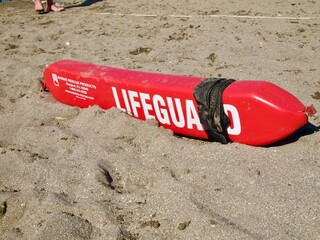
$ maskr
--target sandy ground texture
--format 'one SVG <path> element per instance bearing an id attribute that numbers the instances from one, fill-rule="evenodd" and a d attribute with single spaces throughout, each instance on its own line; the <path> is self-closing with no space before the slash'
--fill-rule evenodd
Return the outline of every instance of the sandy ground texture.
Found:
<path id="1" fill-rule="evenodd" d="M 269 147 L 252 147 L 235 143 L 224 145 L 175 136 L 170 131 L 162 129 L 153 122 L 144 122 L 131 118 L 117 109 L 103 110 L 97 107 L 81 109 L 64 105 L 58 102 L 48 93 L 38 91 L 46 65 L 64 58 L 123 68 L 155 72 L 208 77 L 219 75 L 239 79 L 264 79 L 274 83 L 295 95 L 306 105 L 312 104 L 320 111 L 320 2 L 315 0 L 276 1 L 266 0 L 223 1 L 194 0 L 162 1 L 138 0 L 133 1 L 105 0 L 97 2 L 65 0 L 65 12 L 36 15 L 31 1 L 19 1 L 0 4 L 0 221 L 0 239 L 247 239 L 302 239 L 315 240 L 320 238 L 320 151 L 319 114 L 309 118 L 310 124 L 283 143 Z"/>

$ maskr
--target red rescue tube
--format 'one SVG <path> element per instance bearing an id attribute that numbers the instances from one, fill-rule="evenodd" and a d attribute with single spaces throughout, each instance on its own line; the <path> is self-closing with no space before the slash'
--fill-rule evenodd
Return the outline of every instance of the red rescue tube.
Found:
<path id="1" fill-rule="evenodd" d="M 102 66 L 70 60 L 62 60 L 49 65 L 44 72 L 44 80 L 43 84 L 56 99 L 63 103 L 84 108 L 94 105 L 98 105 L 104 109 L 116 107 L 139 119 L 155 119 L 165 128 L 171 129 L 174 133 L 187 136 L 204 139 L 208 138 L 200 121 L 198 113 L 198 107 L 193 95 L 193 89 L 206 78 L 199 77 L 179 76 L 120 69 L 106 66 Z M 308 119 L 305 106 L 293 95 L 273 84 L 265 81 L 247 80 L 241 80 L 233 83 L 224 90 L 222 98 L 225 113 L 229 116 L 231 124 L 228 128 L 228 134 L 231 141 L 256 146 L 261 146 L 270 144 L 288 136 L 307 123 Z"/>

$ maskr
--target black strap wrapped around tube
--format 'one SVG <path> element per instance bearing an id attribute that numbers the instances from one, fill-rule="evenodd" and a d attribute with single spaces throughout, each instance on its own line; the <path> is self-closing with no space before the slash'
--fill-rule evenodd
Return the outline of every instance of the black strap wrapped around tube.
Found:
<path id="1" fill-rule="evenodd" d="M 198 105 L 198 111 L 202 125 L 204 126 L 204 129 L 207 134 L 210 141 L 216 141 L 225 144 L 229 142 L 230 140 L 228 136 L 227 129 L 230 123 L 228 116 L 224 112 L 222 100 L 222 94 L 225 88 L 235 81 L 234 79 L 216 78 L 209 78 L 204 80 L 196 86 L 193 93 L 195 98 Z"/>

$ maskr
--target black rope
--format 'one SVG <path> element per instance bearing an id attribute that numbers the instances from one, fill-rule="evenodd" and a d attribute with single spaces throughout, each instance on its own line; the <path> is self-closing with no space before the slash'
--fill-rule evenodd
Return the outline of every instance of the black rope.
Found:
<path id="1" fill-rule="evenodd" d="M 204 129 L 210 141 L 217 141 L 224 144 L 228 143 L 230 140 L 228 136 L 227 129 L 230 124 L 230 121 L 228 117 L 224 112 L 222 100 L 222 94 L 225 88 L 235 81 L 234 79 L 216 78 L 208 78 L 199 83 L 194 90 L 194 96 L 198 105 L 198 112 L 200 116 L 200 120 L 204 127 Z"/>

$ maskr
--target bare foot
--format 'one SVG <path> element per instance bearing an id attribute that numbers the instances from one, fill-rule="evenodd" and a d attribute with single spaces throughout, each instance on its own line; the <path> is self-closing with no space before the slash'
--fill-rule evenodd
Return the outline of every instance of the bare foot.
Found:
<path id="1" fill-rule="evenodd" d="M 59 7 L 54 4 L 53 0 L 47 0 L 46 8 L 46 12 L 54 11 L 55 12 L 59 12 L 64 10 L 64 9 L 63 7 Z"/>
<path id="2" fill-rule="evenodd" d="M 64 8 L 62 7 L 58 7 L 54 4 L 51 5 L 51 10 L 55 12 L 59 12 L 64 10 Z"/>
<path id="3" fill-rule="evenodd" d="M 37 13 L 44 13 L 44 10 L 41 0 L 34 0 L 35 10 Z"/>

